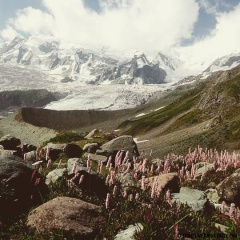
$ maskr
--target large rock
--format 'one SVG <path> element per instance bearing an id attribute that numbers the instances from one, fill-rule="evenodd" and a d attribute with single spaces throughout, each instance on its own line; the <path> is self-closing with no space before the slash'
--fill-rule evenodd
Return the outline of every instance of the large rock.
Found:
<path id="1" fill-rule="evenodd" d="M 105 182 L 103 178 L 96 174 L 96 172 L 92 170 L 91 173 L 89 173 L 85 163 L 82 159 L 74 158 L 73 158 L 68 160 L 67 166 L 67 170 L 69 175 L 69 179 L 73 178 L 75 174 L 73 173 L 72 172 L 74 164 L 76 164 L 75 172 L 79 173 L 79 177 L 75 178 L 73 182 L 83 191 L 94 194 L 101 198 L 105 198 L 107 193 L 107 188 L 105 184 Z M 83 176 L 83 181 L 80 185 L 79 182 L 80 178 L 83 174 L 84 178 Z"/>
<path id="2" fill-rule="evenodd" d="M 21 148 L 23 153 L 26 153 L 32 151 L 36 151 L 37 149 L 37 147 L 31 144 L 23 143 L 25 144 L 22 144 Z"/>
<path id="3" fill-rule="evenodd" d="M 191 189 L 186 187 L 182 187 L 180 190 L 180 193 L 174 193 L 172 194 L 173 198 L 173 201 L 177 201 L 183 203 L 181 204 L 186 204 L 190 206 L 194 211 L 209 211 L 213 209 L 214 209 L 214 205 L 210 204 L 209 200 L 207 199 L 206 194 L 202 191 L 195 189 Z"/>
<path id="4" fill-rule="evenodd" d="M 31 151 L 24 154 L 24 160 L 29 161 L 35 161 L 36 159 L 36 151 Z"/>
<path id="5" fill-rule="evenodd" d="M 12 155 L 7 157 L 0 157 L 0 185 L 1 189 L 0 208 L 0 215 L 7 216 L 13 216 L 20 212 L 30 208 L 34 203 L 42 201 L 42 197 L 47 191 L 47 187 L 44 182 L 41 175 L 37 171 L 32 168 L 31 164 L 26 163 L 21 159 Z"/>
<path id="6" fill-rule="evenodd" d="M 197 168 L 197 169 L 196 173 L 197 177 L 201 176 L 207 172 L 213 169 L 214 169 L 214 164 L 212 163 L 202 162 L 200 162 L 196 164 Z"/>
<path id="7" fill-rule="evenodd" d="M 220 196 L 219 198 L 218 193 L 216 189 L 207 189 L 205 192 L 207 196 L 207 197 L 212 203 L 217 204 L 219 203 Z"/>
<path id="8" fill-rule="evenodd" d="M 75 172 L 83 171 L 87 171 L 88 170 L 86 165 L 86 161 L 84 161 L 80 158 L 70 158 L 69 160 L 68 158 L 67 165 L 67 170 L 68 174 L 72 174 L 74 172 L 72 172 L 74 165 L 76 165 L 75 168 Z"/>
<path id="9" fill-rule="evenodd" d="M 58 144 L 48 143 L 48 144 L 45 148 L 46 151 L 48 146 L 49 150 L 49 156 L 52 161 L 54 161 L 60 157 L 60 154 L 65 153 L 67 157 L 72 158 L 78 157 L 76 158 L 78 158 L 82 156 L 83 151 L 81 147 L 75 144 Z"/>
<path id="10" fill-rule="evenodd" d="M 84 139 L 93 139 L 95 135 L 99 133 L 99 129 L 94 129 L 84 137 L 86 138 Z"/>
<path id="11" fill-rule="evenodd" d="M 64 153 L 68 156 L 66 157 L 73 158 L 80 158 L 82 156 L 83 152 L 82 148 L 79 145 L 70 143 L 68 145 L 67 143 L 65 147 L 64 148 Z"/>
<path id="12" fill-rule="evenodd" d="M 116 138 L 106 143 L 101 146 L 102 150 L 111 154 L 114 152 L 122 150 L 130 152 L 129 153 L 129 158 L 131 158 L 134 156 L 139 156 L 139 152 L 137 146 L 137 145 L 134 141 L 132 136 L 128 135 L 124 135 Z"/>
<path id="13" fill-rule="evenodd" d="M 0 149 L 0 157 L 7 157 L 14 156 L 18 156 L 18 151 L 14 150 L 4 150 Z"/>
<path id="14" fill-rule="evenodd" d="M 84 145 L 83 150 L 85 152 L 91 153 L 95 153 L 99 146 L 99 144 L 97 143 L 88 143 Z"/>
<path id="15" fill-rule="evenodd" d="M 240 171 L 238 168 L 232 175 L 228 177 L 218 184 L 216 188 L 218 192 L 219 198 L 220 196 L 220 201 L 224 200 L 225 201 L 228 203 L 234 203 L 238 206 L 240 207 Z"/>
<path id="16" fill-rule="evenodd" d="M 33 210 L 28 217 L 28 225 L 32 228 L 36 229 L 41 233 L 49 233 L 58 230 L 64 233 L 67 236 L 72 238 L 70 239 L 76 238 L 80 240 L 95 239 L 95 237 L 98 233 L 105 223 L 105 219 L 102 214 L 100 207 L 83 201 L 78 199 L 66 197 L 58 197 Z"/>
<path id="17" fill-rule="evenodd" d="M 44 148 L 46 152 L 48 147 L 49 149 L 49 158 L 53 161 L 54 161 L 59 158 L 60 154 L 64 152 L 64 147 L 65 149 L 66 144 L 58 144 L 48 143 L 46 147 Z"/>
<path id="18" fill-rule="evenodd" d="M 10 135 L 5 135 L 7 136 L 3 136 L 0 140 L 0 145 L 2 145 L 3 146 L 5 150 L 15 150 L 17 149 L 17 145 L 18 147 L 21 143 L 20 139 Z"/>
<path id="19" fill-rule="evenodd" d="M 180 189 L 180 180 L 178 175 L 176 174 L 178 173 L 168 173 L 164 174 L 161 174 L 157 176 L 148 178 L 146 178 L 146 181 L 151 187 L 155 179 L 157 179 L 158 188 L 159 192 L 161 190 L 165 191 L 169 189 L 170 191 L 174 193 L 178 193 Z"/>
<path id="20" fill-rule="evenodd" d="M 62 179 L 65 174 L 67 174 L 67 169 L 65 168 L 61 168 L 63 169 L 55 169 L 47 174 L 46 178 L 45 183 L 48 185 L 52 183 L 54 183 L 59 180 Z"/>
<path id="21" fill-rule="evenodd" d="M 106 156 L 94 154 L 89 155 L 92 157 L 90 157 L 92 161 L 99 163 L 100 162 L 106 163 L 108 159 Z"/>

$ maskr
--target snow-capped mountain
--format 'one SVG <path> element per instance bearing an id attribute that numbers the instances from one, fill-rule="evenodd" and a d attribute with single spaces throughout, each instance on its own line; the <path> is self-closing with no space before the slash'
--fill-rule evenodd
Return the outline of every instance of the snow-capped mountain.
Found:
<path id="1" fill-rule="evenodd" d="M 179 52 L 173 50 L 167 53 L 158 52 L 155 56 L 149 56 L 140 51 L 128 52 L 112 52 L 108 49 L 104 48 L 100 49 L 82 47 L 77 44 L 70 44 L 56 38 L 33 36 L 28 38 L 16 38 L 11 42 L 0 43 L 0 87 L 1 91 L 10 90 L 43 89 L 60 92 L 66 97 L 56 102 L 50 103 L 46 108 L 55 109 L 118 109 L 134 107 L 147 101 L 152 95 L 158 91 L 162 91 L 174 83 L 184 84 L 187 82 L 193 82 L 208 75 L 213 71 L 228 69 L 240 64 L 240 54 L 234 54 L 217 59 L 211 66 L 207 68 L 209 61 L 197 65 L 184 55 Z M 206 67 L 207 69 L 203 74 L 198 77 L 194 77 L 202 72 Z"/>
<path id="2" fill-rule="evenodd" d="M 22 38 L 16 38 L 13 41 L 3 44 L 0 49 L 0 63 L 5 64 L 20 65 L 28 68 L 32 68 L 40 70 L 63 82 L 76 81 L 80 83 L 93 84 L 104 84 L 108 83 L 129 84 L 133 84 L 137 83 L 144 84 L 157 84 L 164 83 L 167 74 L 165 70 L 161 67 L 157 61 L 150 60 L 144 53 L 140 54 L 135 54 L 130 58 L 126 58 L 122 60 L 108 56 L 104 51 L 91 51 L 75 45 L 67 45 L 59 41 L 52 39 L 42 39 L 38 37 Z"/>
<path id="3" fill-rule="evenodd" d="M 240 63 L 240 53 L 234 53 L 236 54 L 232 54 L 221 57 L 216 59 L 204 72 L 206 73 L 213 72 L 221 70 L 228 70 L 239 65 Z"/>

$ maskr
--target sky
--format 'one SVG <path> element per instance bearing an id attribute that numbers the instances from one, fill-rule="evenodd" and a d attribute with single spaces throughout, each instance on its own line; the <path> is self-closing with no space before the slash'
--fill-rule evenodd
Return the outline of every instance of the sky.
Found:
<path id="1" fill-rule="evenodd" d="M 6 41 L 10 40 L 17 36 L 46 35 L 64 39 L 68 41 L 85 45 L 98 47 L 102 46 L 120 50 L 125 50 L 138 49 L 149 53 L 159 51 L 167 52 L 175 48 L 179 49 L 187 53 L 191 56 L 195 54 L 204 57 L 208 55 L 222 55 L 240 51 L 240 0 L 0 0 L 0 41 Z"/>

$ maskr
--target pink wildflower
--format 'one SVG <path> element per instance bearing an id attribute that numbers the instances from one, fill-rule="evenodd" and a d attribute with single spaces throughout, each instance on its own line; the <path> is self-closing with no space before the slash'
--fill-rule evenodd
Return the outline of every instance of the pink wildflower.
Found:
<path id="1" fill-rule="evenodd" d="M 108 193 L 106 198 L 106 202 L 105 203 L 106 209 L 109 209 L 110 205 L 110 194 Z"/>
<path id="2" fill-rule="evenodd" d="M 235 204 L 233 203 L 230 204 L 229 215 L 230 217 L 234 217 L 235 215 Z"/>
<path id="3" fill-rule="evenodd" d="M 50 168 L 52 164 L 52 162 L 50 158 L 47 163 L 47 168 Z"/>
<path id="4" fill-rule="evenodd" d="M 117 193 L 117 186 L 115 184 L 113 191 L 113 196 L 116 197 Z"/>
<path id="5" fill-rule="evenodd" d="M 79 180 L 79 185 L 83 182 L 84 178 L 84 174 L 83 176 L 82 174 Z"/>
<path id="6" fill-rule="evenodd" d="M 145 190 L 145 176 L 142 176 L 141 185 L 141 189 L 144 190 Z"/>

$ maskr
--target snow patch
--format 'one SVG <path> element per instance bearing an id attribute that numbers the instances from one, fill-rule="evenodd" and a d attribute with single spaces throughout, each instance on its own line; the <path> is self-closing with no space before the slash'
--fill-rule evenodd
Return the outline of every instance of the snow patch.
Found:
<path id="1" fill-rule="evenodd" d="M 136 143 L 140 143 L 147 142 L 150 140 L 138 140 L 138 138 L 133 138 L 133 139 Z"/>
<path id="2" fill-rule="evenodd" d="M 156 109 L 153 111 L 157 111 L 164 108 L 166 106 L 162 106 L 162 107 Z"/>
<path id="3" fill-rule="evenodd" d="M 134 117 L 136 118 L 146 115 L 145 113 L 141 113 L 137 115 Z"/>

